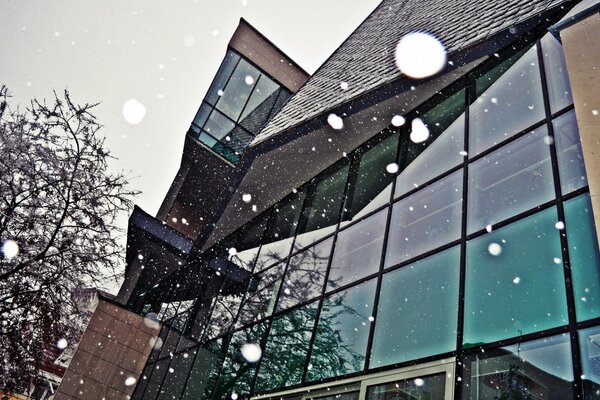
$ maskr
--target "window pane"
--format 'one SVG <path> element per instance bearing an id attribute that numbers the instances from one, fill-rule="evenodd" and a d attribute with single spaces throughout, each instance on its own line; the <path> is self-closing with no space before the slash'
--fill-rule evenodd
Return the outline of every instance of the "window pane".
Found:
<path id="1" fill-rule="evenodd" d="M 221 251 L 222 255 L 227 257 L 229 261 L 248 271 L 252 271 L 254 265 L 254 261 L 259 251 L 260 243 L 271 212 L 265 212 L 242 227 L 228 240 L 226 240 Z"/>
<path id="2" fill-rule="evenodd" d="M 336 243 L 331 268 L 329 273 L 327 289 L 331 290 L 337 287 L 343 286 L 355 280 L 362 278 L 378 271 L 379 269 L 382 252 L 383 241 L 388 212 L 387 208 L 339 233 Z"/>
<path id="3" fill-rule="evenodd" d="M 573 103 L 570 86 L 568 78 L 566 65 L 561 45 L 552 34 L 548 33 L 542 38 L 541 42 L 544 59 L 544 65 L 547 82 L 549 98 L 551 110 L 554 113 Z"/>
<path id="4" fill-rule="evenodd" d="M 469 113 L 470 135 L 470 154 L 475 155 L 488 148 L 503 141 L 518 132 L 523 130 L 544 118 L 544 106 L 537 57 L 537 51 L 535 46 L 527 51 L 521 58 L 519 53 L 506 60 L 475 80 L 477 98 L 470 107 Z"/>
<path id="5" fill-rule="evenodd" d="M 217 298 L 212 312 L 210 320 L 206 329 L 206 338 L 211 339 L 222 335 L 233 329 L 233 322 L 237 315 L 242 299 L 242 294 L 220 294 Z"/>
<path id="6" fill-rule="evenodd" d="M 281 263 L 256 275 L 254 279 L 257 283 L 257 288 L 253 291 L 248 291 L 241 307 L 236 327 L 239 327 L 264 318 L 271 315 L 275 307 L 275 304 L 285 266 L 285 263 Z"/>
<path id="7" fill-rule="evenodd" d="M 443 372 L 439 374 L 417 377 L 368 387 L 366 398 L 368 400 L 429 400 L 442 400 L 446 399 L 445 394 L 445 384 L 446 376 Z"/>
<path id="8" fill-rule="evenodd" d="M 519 399 L 545 399 L 554 400 L 573 399 L 573 376 L 570 344 L 568 335 L 562 335 L 500 348 L 469 356 L 465 360 L 465 376 L 463 380 L 463 393 L 462 398 L 466 400 Z"/>
<path id="9" fill-rule="evenodd" d="M 258 133 L 267 120 L 270 114 L 270 111 L 274 105 L 277 98 L 279 86 L 264 74 L 260 76 L 260 77 L 244 109 L 240 118 L 240 124 L 254 134 Z"/>
<path id="10" fill-rule="evenodd" d="M 599 271 L 600 259 L 592 209 L 589 194 L 586 194 L 564 203 L 567 231 L 567 238 L 569 246 L 569 255 L 574 292 L 577 320 L 582 321 L 600 316 L 600 275 Z"/>
<path id="11" fill-rule="evenodd" d="M 235 126 L 234 122 L 233 122 L 222 114 L 216 110 L 213 110 L 211 114 L 204 127 L 204 129 L 213 139 L 219 140 L 225 138 L 231 131 Z"/>
<path id="12" fill-rule="evenodd" d="M 306 362 L 309 342 L 314 324 L 317 307 L 317 301 L 275 319 L 270 330 L 265 352 L 260 367 L 254 392 L 258 392 L 300 383 Z"/>
<path id="13" fill-rule="evenodd" d="M 409 259 L 447 243 L 459 237 L 461 230 L 463 170 L 459 170 L 445 178 L 394 204 L 390 226 L 390 233 L 385 265 L 388 267 Z"/>
<path id="14" fill-rule="evenodd" d="M 300 227 L 299 231 L 295 244 L 295 249 L 299 249 L 307 246 L 313 243 L 319 239 L 334 231 L 338 222 L 341 206 L 342 198 L 350 164 L 345 163 L 338 166 L 337 169 L 325 176 L 315 181 L 311 185 L 311 192 L 309 200 L 310 204 L 305 207 L 303 215 L 306 220 Z"/>
<path id="15" fill-rule="evenodd" d="M 402 170 L 397 179 L 395 193 L 396 197 L 416 188 L 462 162 L 464 156 L 460 154 L 464 149 L 464 127 L 465 89 L 457 92 L 430 110 L 419 116 L 427 126 L 430 134 L 427 141 L 417 144 L 412 142 L 408 136 L 404 135 L 399 158 Z"/>
<path id="16" fill-rule="evenodd" d="M 202 104 L 196 114 L 192 123 L 192 128 L 196 134 L 199 134 L 201 129 L 206 121 L 210 112 L 213 109 L 205 103 L 202 103 Z"/>
<path id="17" fill-rule="evenodd" d="M 178 353 L 173 356 L 170 367 L 168 367 L 174 371 L 166 375 L 166 376 L 162 386 L 161 394 L 157 399 L 169 399 L 178 398 L 181 394 L 191 368 L 193 364 L 194 358 L 196 351 L 195 350 L 188 352 Z"/>
<path id="18" fill-rule="evenodd" d="M 218 92 L 224 90 L 226 84 L 231 74 L 237 63 L 240 59 L 239 55 L 236 54 L 230 51 L 228 51 L 217 73 L 205 98 L 207 102 L 213 105 L 217 102 L 220 97 Z"/>
<path id="19" fill-rule="evenodd" d="M 326 298 L 323 303 L 310 360 L 311 369 L 308 371 L 307 380 L 315 380 L 338 376 L 363 370 L 364 366 L 369 331 L 376 284 L 376 278 L 367 282 L 340 292 Z"/>
<path id="20" fill-rule="evenodd" d="M 583 383 L 584 397 L 585 400 L 597 400 L 598 398 L 600 387 L 600 370 L 599 366 L 600 362 L 600 326 L 579 331 L 579 342 L 583 372 L 582 379 Z"/>
<path id="21" fill-rule="evenodd" d="M 568 320 L 567 316 L 565 287 L 560 243 L 558 231 L 555 227 L 557 216 L 555 209 L 551 208 L 544 211 L 467 242 L 464 337 L 465 346 L 492 342 L 502 339 L 519 336 L 566 324 Z"/>
<path id="22" fill-rule="evenodd" d="M 581 146 L 577 123 L 574 110 L 573 110 L 557 118 L 553 121 L 554 135 L 559 165 L 562 194 L 565 194 L 585 186 L 588 184 Z"/>
<path id="23" fill-rule="evenodd" d="M 261 347 L 266 334 L 266 324 L 257 324 L 242 331 L 234 332 L 226 354 L 222 369 L 213 394 L 213 399 L 231 399 L 234 393 L 243 397 L 247 397 L 250 393 L 252 382 L 257 369 L 257 364 L 254 362 L 249 362 L 242 356 L 241 347 L 247 344 L 253 344 Z"/>
<path id="24" fill-rule="evenodd" d="M 509 144 L 497 151 L 471 164 L 469 168 L 468 213 L 468 232 L 471 233 L 483 228 L 489 224 L 493 224 L 530 209 L 553 199 L 555 197 L 549 147 L 545 142 L 547 138 L 545 129 L 539 129 Z"/>
<path id="25" fill-rule="evenodd" d="M 391 136 L 367 149 L 358 150 L 363 152 L 352 168 L 357 170 L 352 172 L 356 174 L 356 183 L 349 182 L 347 192 L 347 199 L 344 208 L 342 218 L 342 226 L 356 220 L 386 203 L 390 202 L 390 195 L 391 185 L 394 175 L 388 172 L 386 168 L 388 165 L 395 162 L 398 144 L 399 134 L 392 134 Z"/>
<path id="26" fill-rule="evenodd" d="M 302 189 L 293 196 L 279 203 L 274 208 L 269 226 L 262 241 L 262 245 L 258 259 L 256 264 L 255 271 L 259 271 L 285 259 L 289 255 L 291 248 L 294 234 L 295 234 L 304 201 L 306 194 L 306 189 Z"/>
<path id="27" fill-rule="evenodd" d="M 277 308 L 278 311 L 288 308 L 321 295 L 329 261 L 333 238 L 329 238 L 322 242 L 297 254 L 290 258 L 285 277 L 283 281 L 283 290 L 281 294 Z"/>
<path id="28" fill-rule="evenodd" d="M 460 254 L 458 246 L 385 274 L 383 278 L 376 322 L 370 366 L 373 368 L 447 352 L 456 349 L 456 340 Z"/>
<path id="29" fill-rule="evenodd" d="M 218 339 L 218 340 L 208 343 L 198 348 L 194 363 L 186 385 L 184 393 L 180 400 L 193 400 L 211 398 L 213 388 L 220 368 L 221 368 L 227 347 L 227 340 Z"/>
<path id="30" fill-rule="evenodd" d="M 217 102 L 216 107 L 233 120 L 237 121 L 248 98 L 259 76 L 260 72 L 245 60 L 241 59 L 226 86 L 225 85 L 224 93 Z"/>

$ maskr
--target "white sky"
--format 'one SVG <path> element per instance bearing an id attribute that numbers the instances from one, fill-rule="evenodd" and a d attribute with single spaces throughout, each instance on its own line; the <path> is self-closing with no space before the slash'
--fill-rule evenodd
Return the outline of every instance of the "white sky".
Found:
<path id="1" fill-rule="evenodd" d="M 155 215 L 179 167 L 185 133 L 225 53 L 227 44 L 242 16 L 306 70 L 312 74 L 375 7 L 381 0 L 184 0 L 178 1 L 134 0 L 0 0 L 0 23 L 2 34 L 0 42 L 0 83 L 6 83 L 13 95 L 13 100 L 26 106 L 31 98 L 50 98 L 53 90 L 69 89 L 73 100 L 80 103 L 102 101 L 94 113 L 104 127 L 108 147 L 118 160 L 110 164 L 115 171 L 124 170 L 130 178 L 131 188 L 143 191 L 134 201 L 150 214 Z M 142 122 L 136 125 L 127 124 L 122 115 L 122 106 L 129 99 L 136 99 L 146 106 L 147 113 Z"/>

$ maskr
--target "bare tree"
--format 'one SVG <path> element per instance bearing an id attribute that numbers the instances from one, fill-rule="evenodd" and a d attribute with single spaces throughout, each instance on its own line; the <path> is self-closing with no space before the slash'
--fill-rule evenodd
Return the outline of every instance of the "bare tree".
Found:
<path id="1" fill-rule="evenodd" d="M 124 175 L 109 173 L 107 163 L 110 155 L 99 132 L 101 128 L 91 111 L 97 104 L 80 105 L 73 102 L 66 90 L 63 96 L 55 94 L 51 102 L 33 100 L 25 112 L 10 106 L 7 87 L 0 86 L 0 238 L 2 245 L 0 256 L 0 385 L 8 390 L 25 389 L 36 382 L 44 351 L 61 339 L 72 340 L 82 330 L 77 303 L 73 297 L 74 290 L 86 286 L 97 286 L 106 275 L 114 275 L 121 267 L 119 256 L 122 250 L 119 238 L 123 231 L 115 223 L 118 215 L 130 208 L 134 191 L 127 189 Z"/>

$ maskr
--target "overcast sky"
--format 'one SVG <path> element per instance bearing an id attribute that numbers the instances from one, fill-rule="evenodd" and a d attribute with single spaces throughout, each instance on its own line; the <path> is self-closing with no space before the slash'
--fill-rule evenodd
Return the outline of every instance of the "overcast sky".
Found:
<path id="1" fill-rule="evenodd" d="M 142 0 L 0 0 L 0 24 L 3 33 L 0 42 L 0 82 L 8 86 L 16 102 L 26 105 L 31 97 L 50 98 L 53 90 L 61 91 L 67 87 L 76 102 L 102 102 L 95 112 L 104 129 L 109 148 L 118 160 L 111 163 L 113 170 L 124 170 L 130 178 L 131 186 L 143 193 L 136 198 L 136 203 L 151 214 L 155 215 L 179 167 L 185 133 L 225 53 L 227 44 L 242 16 L 308 72 L 313 73 L 376 6 L 381 0 L 196 0 L 174 1 Z M 138 124 L 130 124 L 122 116 L 123 103 L 134 98 L 146 107 L 146 117 Z"/>

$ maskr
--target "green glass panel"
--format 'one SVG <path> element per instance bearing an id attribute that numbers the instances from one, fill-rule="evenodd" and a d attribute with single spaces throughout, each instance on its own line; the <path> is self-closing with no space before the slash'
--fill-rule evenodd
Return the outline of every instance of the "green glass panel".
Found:
<path id="1" fill-rule="evenodd" d="M 548 89 L 549 100 L 552 113 L 554 113 L 573 103 L 572 95 L 568 77 L 566 65 L 561 45 L 552 33 L 547 33 L 541 40 L 542 49 L 544 60 L 544 66 Z"/>
<path id="2" fill-rule="evenodd" d="M 429 110 L 418 114 L 429 131 L 429 137 L 424 143 L 413 143 L 407 134 L 403 136 L 399 158 L 399 163 L 401 170 L 396 182 L 395 195 L 397 197 L 411 191 L 462 162 L 464 157 L 464 126 L 465 90 L 461 89 Z"/>
<path id="3" fill-rule="evenodd" d="M 551 208 L 544 211 L 472 240 L 467 243 L 464 326 L 464 345 L 471 346 L 523 335 L 567 324 L 568 320 L 567 313 L 565 286 L 559 234 L 555 226 L 557 219 L 556 209 Z"/>
<path id="4" fill-rule="evenodd" d="M 187 400 L 210 399 L 212 396 L 212 392 L 226 353 L 228 340 L 218 339 L 218 340 L 208 343 L 196 349 L 196 356 L 181 400 Z"/>
<path id="5" fill-rule="evenodd" d="M 452 351 L 456 346 L 456 341 L 460 255 L 459 246 L 450 249 L 385 274 L 383 278 L 372 349 L 370 367 L 374 368 Z"/>
<path id="6" fill-rule="evenodd" d="M 554 136 L 559 167 L 562 195 L 566 194 L 585 186 L 588 184 L 577 122 L 574 109 L 560 116 L 553 121 Z"/>
<path id="7" fill-rule="evenodd" d="M 241 331 L 235 332 L 232 336 L 226 355 L 220 375 L 214 390 L 213 399 L 229 399 L 234 398 L 236 394 L 241 397 L 247 397 L 250 393 L 252 382 L 257 369 L 257 365 L 255 361 L 250 362 L 243 357 L 241 348 L 245 345 L 255 345 L 261 347 L 266 334 L 266 324 L 258 324 Z"/>
<path id="8" fill-rule="evenodd" d="M 579 331 L 579 342 L 581 358 L 581 362 L 583 369 L 582 377 L 584 396 L 584 400 L 598 400 L 600 397 L 600 327 L 597 326 Z"/>
<path id="9" fill-rule="evenodd" d="M 446 374 L 440 373 L 438 374 L 415 377 L 377 385 L 369 386 L 367 389 L 366 400 L 442 400 L 446 399 L 445 393 L 446 379 Z"/>
<path id="10" fill-rule="evenodd" d="M 476 97 L 469 108 L 470 146 L 469 154 L 473 156 L 507 139 L 516 133 L 524 130 L 544 118 L 544 106 L 536 46 L 532 46 L 524 55 L 520 52 L 499 64 L 481 76 L 475 79 Z"/>
<path id="11" fill-rule="evenodd" d="M 311 183 L 311 188 L 308 203 L 303 211 L 305 222 L 300 226 L 294 247 L 298 250 L 315 242 L 319 239 L 334 231 L 340 218 L 341 205 L 348 174 L 349 167 L 349 163 L 343 162 L 335 167 L 331 172 L 319 177 Z"/>
<path id="12" fill-rule="evenodd" d="M 262 391 L 283 387 L 300 383 L 307 359 L 308 346 L 315 320 L 317 308 L 317 301 L 274 319 L 267 341 L 266 350 L 261 363 L 254 392 L 258 393 Z"/>
<path id="13" fill-rule="evenodd" d="M 585 194 L 564 203 L 566 222 L 567 239 L 569 246 L 569 255 L 576 310 L 577 320 L 582 321 L 595 318 L 600 316 L 600 259 L 592 209 L 589 194 Z"/>
<path id="14" fill-rule="evenodd" d="M 347 197 L 342 216 L 342 226 L 359 219 L 368 213 L 389 202 L 390 198 L 391 184 L 395 175 L 387 171 L 387 166 L 396 162 L 396 156 L 399 136 L 397 133 L 376 144 L 370 144 L 359 150 L 360 155 L 358 160 L 354 163 L 352 168 L 356 170 L 351 172 L 356 174 L 356 182 L 353 184 L 349 182 L 347 193 Z"/>
<path id="15" fill-rule="evenodd" d="M 537 399 L 560 400 L 573 399 L 573 374 L 570 343 L 568 334 L 561 335 L 499 348 L 482 352 L 466 357 L 464 364 L 465 368 L 462 395 L 462 400 L 532 400 Z"/>
<path id="16" fill-rule="evenodd" d="M 303 302 L 308 301 L 317 296 L 321 295 L 329 262 L 333 238 L 329 238 L 308 249 L 304 250 L 290 258 L 285 277 L 283 281 L 283 287 L 277 307 L 277 311 L 292 307 Z"/>
<path id="17" fill-rule="evenodd" d="M 459 238 L 461 231 L 463 170 L 462 169 L 442 179 L 397 202 L 393 206 L 387 250 L 385 258 L 385 266 L 389 267 L 405 261 Z"/>
<path id="18" fill-rule="evenodd" d="M 387 208 L 358 223 L 339 233 L 336 241 L 334 253 L 328 279 L 327 290 L 331 290 L 345 285 L 379 271 L 384 235 L 388 212 Z"/>
<path id="19" fill-rule="evenodd" d="M 518 139 L 474 162 L 469 167 L 469 173 L 467 225 L 469 234 L 477 231 L 551 200 L 555 197 L 553 178 L 549 147 L 546 143 L 548 137 L 545 127 L 537 130 Z"/>
<path id="20" fill-rule="evenodd" d="M 376 283 L 376 278 L 369 281 L 332 295 L 324 299 L 311 354 L 307 380 L 311 381 L 333 377 L 363 370 L 370 327 Z"/>

